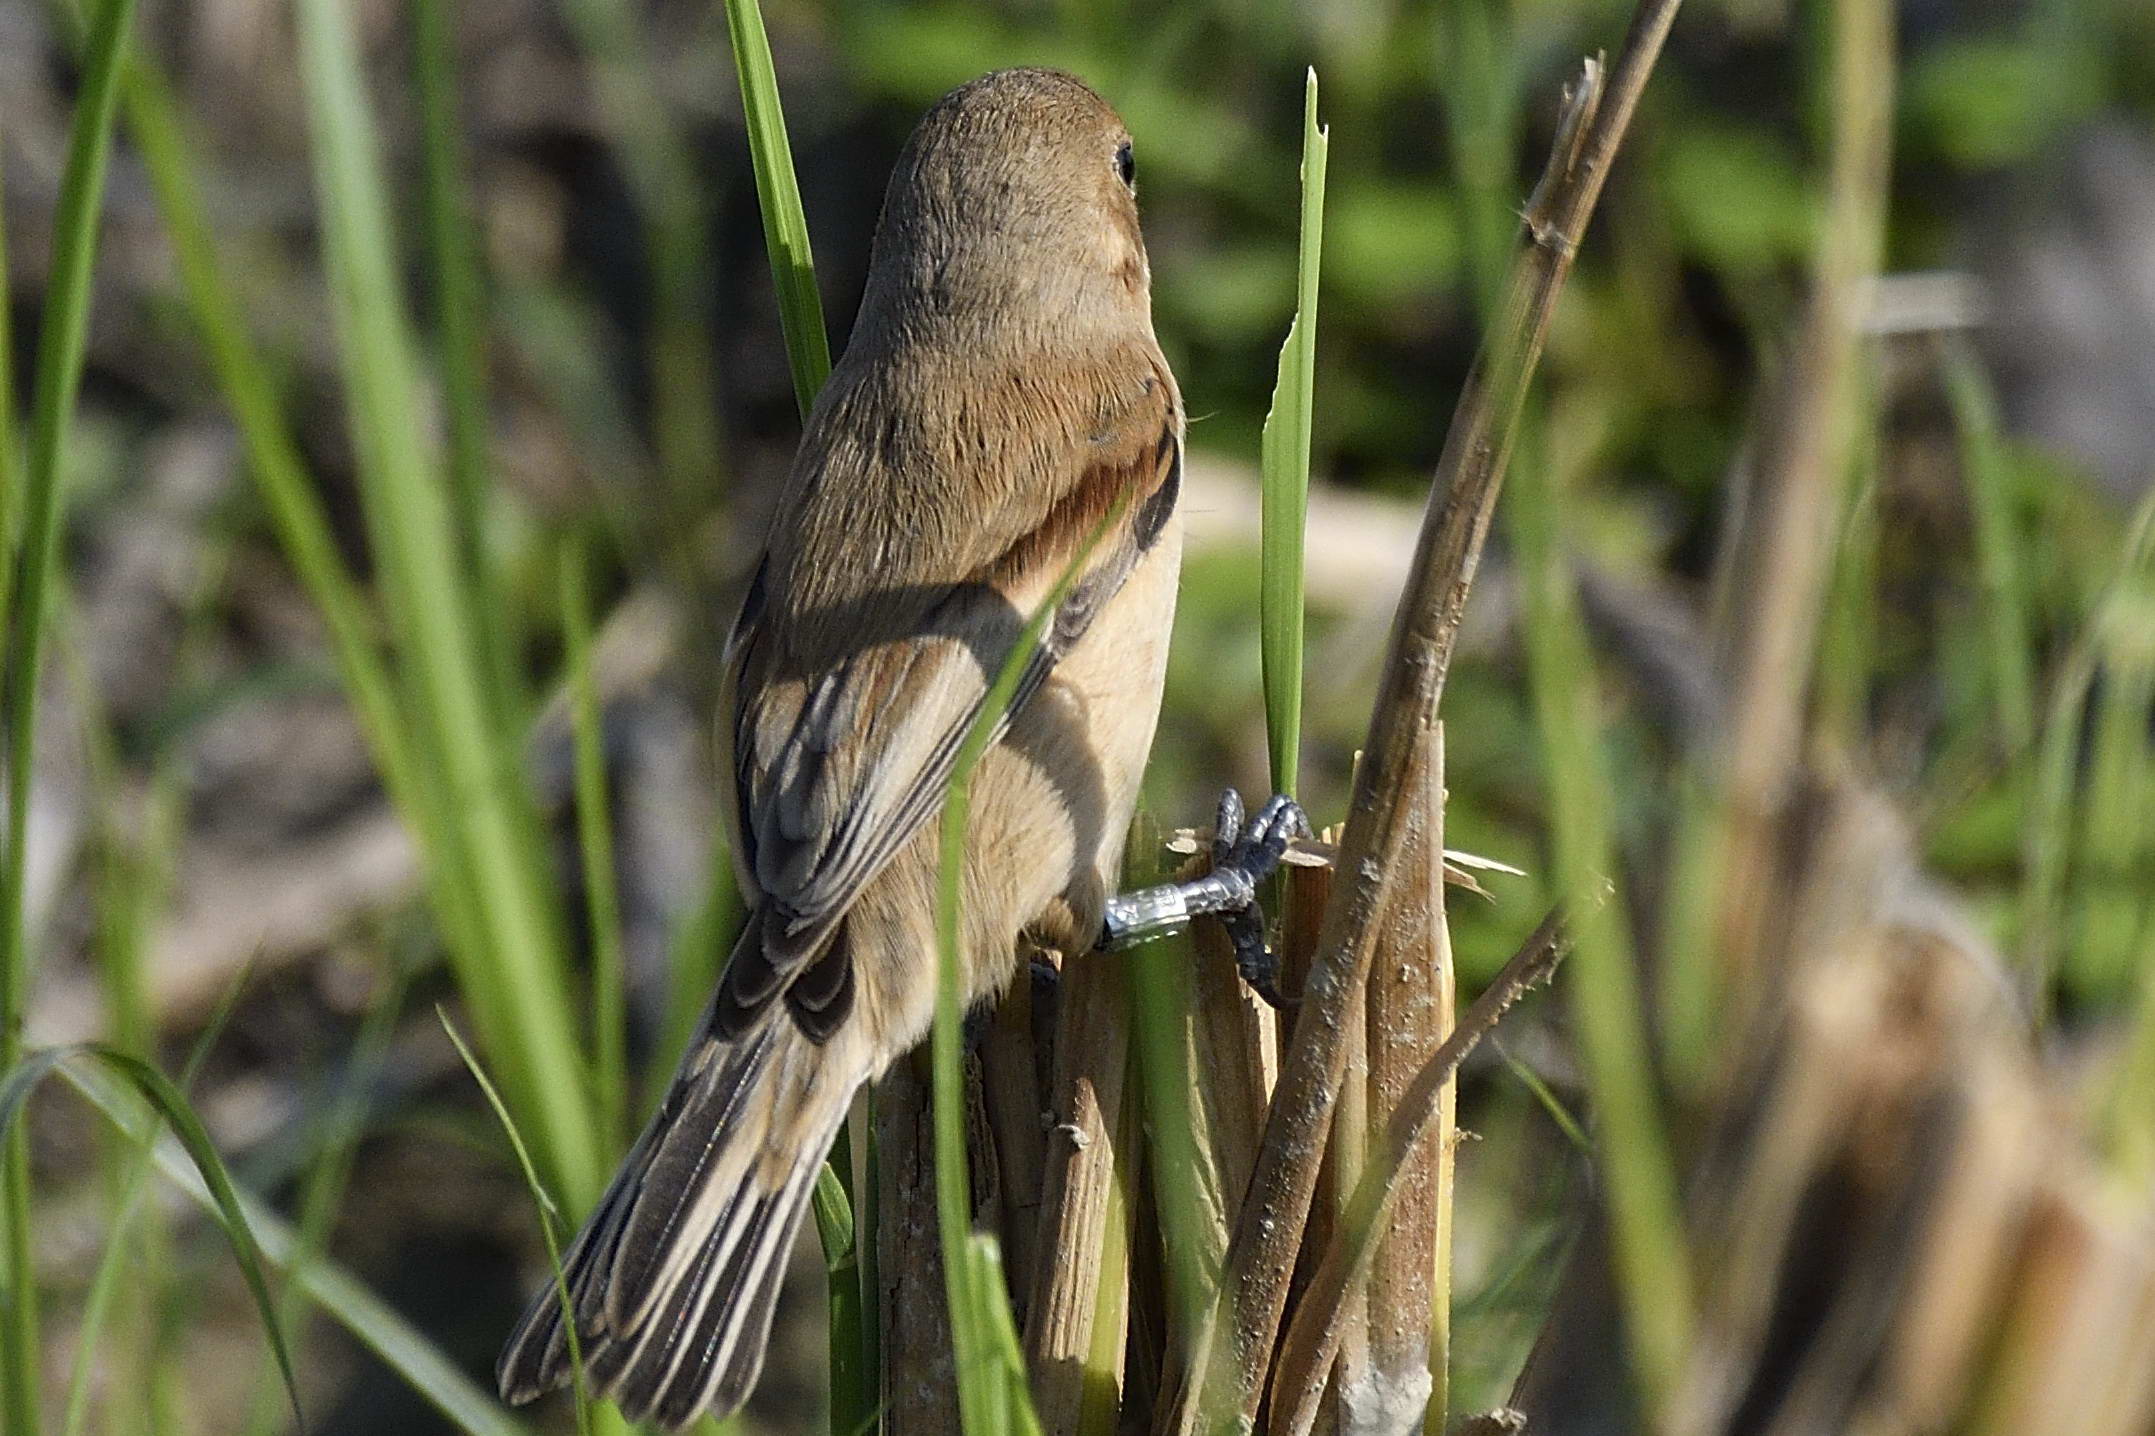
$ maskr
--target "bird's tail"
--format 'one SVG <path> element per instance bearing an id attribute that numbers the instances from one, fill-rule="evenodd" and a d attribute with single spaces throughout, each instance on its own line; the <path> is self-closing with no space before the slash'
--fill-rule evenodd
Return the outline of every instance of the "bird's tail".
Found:
<path id="1" fill-rule="evenodd" d="M 660 1106 L 562 1263 L 589 1387 L 634 1418 L 677 1428 L 707 1410 L 722 1417 L 742 1404 L 760 1372 L 780 1281 L 818 1172 L 860 1082 L 872 1074 L 863 1023 L 844 1023 L 819 1046 L 803 1033 L 783 1002 L 772 1002 L 745 1031 L 721 1038 L 707 1019 Z M 533 1300 L 498 1361 L 497 1378 L 504 1398 L 518 1404 L 570 1381 L 570 1357 L 558 1291 L 550 1282 Z"/>

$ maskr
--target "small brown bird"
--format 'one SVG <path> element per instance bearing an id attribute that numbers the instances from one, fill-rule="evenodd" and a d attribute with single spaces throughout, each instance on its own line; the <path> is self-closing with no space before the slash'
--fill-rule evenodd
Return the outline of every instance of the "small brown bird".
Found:
<path id="1" fill-rule="evenodd" d="M 963 895 L 966 995 L 992 994 L 1014 975 L 1021 932 L 1068 953 L 1094 946 L 1157 716 L 1180 554 L 1176 504 L 1183 421 L 1177 388 L 1154 337 L 1128 132 L 1099 96 L 1067 74 L 1013 69 L 967 84 L 933 107 L 909 141 L 889 185 L 854 337 L 815 405 L 727 654 L 720 732 L 733 760 L 730 816 L 751 917 L 675 1084 L 567 1257 L 569 1285 L 591 1383 L 633 1415 L 672 1425 L 739 1406 L 758 1376 L 780 1276 L 815 1178 L 856 1089 L 923 1038 L 933 1014 L 936 814 L 959 742 L 1025 622 L 1110 513 L 1119 516 L 1055 618 L 1006 731 L 976 772 Z M 567 1379 L 567 1351 L 554 1290 L 537 1295 L 499 1365 L 503 1394 L 520 1402 Z"/>
<path id="2" fill-rule="evenodd" d="M 1111 911 L 1109 897 L 1158 714 L 1182 542 L 1176 511 L 1185 413 L 1153 331 L 1130 136 L 1106 102 L 1069 74 L 1018 68 L 976 79 L 939 101 L 911 136 L 890 181 L 853 339 L 815 404 L 727 653 L 719 732 L 732 757 L 730 817 L 749 918 L 683 1068 L 564 1262 L 589 1383 L 633 1417 L 672 1426 L 739 1407 L 759 1375 L 781 1276 L 820 1166 L 857 1090 L 925 1036 L 935 993 L 936 825 L 957 748 L 1026 622 L 1082 553 L 1085 564 L 1029 664 L 1005 730 L 977 768 L 962 887 L 964 981 L 969 1002 L 1000 991 L 1017 971 L 1020 936 L 1070 954 L 1191 911 L 1250 908 L 1250 876 L 1229 862 L 1224 883 Z M 555 1289 L 536 1295 L 498 1365 L 502 1393 L 519 1403 L 567 1381 L 569 1356 Z"/>

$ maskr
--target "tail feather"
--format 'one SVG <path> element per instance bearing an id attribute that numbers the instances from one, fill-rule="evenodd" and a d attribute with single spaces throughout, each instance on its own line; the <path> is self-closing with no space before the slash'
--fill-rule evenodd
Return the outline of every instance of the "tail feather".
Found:
<path id="1" fill-rule="evenodd" d="M 634 1418 L 681 1426 L 707 1410 L 722 1416 L 742 1404 L 760 1372 L 781 1279 L 819 1169 L 858 1085 L 869 1073 L 864 1041 L 845 1031 L 818 1046 L 800 1031 L 782 1004 L 775 1004 L 756 1025 L 728 1040 L 708 1028 L 690 1052 L 669 1093 L 562 1262 L 589 1386 Z M 550 1284 L 535 1296 L 502 1355 L 496 1374 L 504 1398 L 518 1404 L 569 1382 L 570 1358 L 557 1290 Z"/>

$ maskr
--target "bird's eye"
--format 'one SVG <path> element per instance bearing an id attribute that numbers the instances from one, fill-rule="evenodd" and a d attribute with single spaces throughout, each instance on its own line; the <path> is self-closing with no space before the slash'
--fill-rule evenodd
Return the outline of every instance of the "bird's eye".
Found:
<path id="1" fill-rule="evenodd" d="M 1126 141 L 1121 144 L 1116 152 L 1114 161 L 1117 172 L 1123 184 L 1127 187 L 1134 186 L 1135 168 L 1134 153 L 1130 142 Z"/>

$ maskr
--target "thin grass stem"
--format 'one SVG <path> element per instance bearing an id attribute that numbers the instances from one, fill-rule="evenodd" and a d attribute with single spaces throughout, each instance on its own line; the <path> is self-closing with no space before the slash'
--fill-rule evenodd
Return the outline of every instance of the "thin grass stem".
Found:
<path id="1" fill-rule="evenodd" d="M 2032 632 L 2020 566 L 2012 472 L 2004 454 L 1995 394 L 1966 335 L 1948 334 L 1937 341 L 1946 391 L 1958 435 L 1963 475 L 1973 517 L 1977 556 L 1999 728 L 2015 754 L 2032 745 L 2035 729 L 2035 666 Z"/>
<path id="2" fill-rule="evenodd" d="M 413 39 L 420 115 L 424 220 L 433 279 L 440 376 L 446 413 L 449 492 L 469 608 L 481 618 L 476 634 L 501 743 L 513 742 L 522 704 L 511 636 L 502 630 L 512 609 L 503 600 L 488 536 L 490 473 L 484 285 L 457 113 L 458 91 L 450 0 L 413 0 Z"/>
<path id="3" fill-rule="evenodd" d="M 573 532 L 563 539 L 560 562 L 560 603 L 567 668 L 574 753 L 576 808 L 590 944 L 592 1007 L 592 1079 L 599 1119 L 612 1149 L 625 1145 L 630 1117 L 627 1072 L 627 1008 L 624 982 L 626 969 L 605 758 L 603 717 L 592 667 L 593 621 L 589 574 L 589 537 Z"/>
<path id="4" fill-rule="evenodd" d="M 35 764 L 38 703 L 47 608 L 58 585 L 59 534 L 64 510 L 63 465 L 67 431 L 82 371 L 102 196 L 117 108 L 118 83 L 134 13 L 133 0 L 106 0 L 90 30 L 54 223 L 53 258 L 42 322 L 28 455 L 21 485 L 20 557 L 11 567 L 15 584 L 1 597 L 6 655 L 0 679 L 7 728 L 5 853 L 0 858 L 0 1073 L 13 1072 L 22 1056 L 23 1031 L 33 966 L 33 943 L 25 912 L 29 815 Z M 36 1436 L 39 1342 L 38 1299 L 29 1228 L 30 1178 L 26 1134 L 16 1127 L 0 1143 L 0 1290 L 6 1294 L 0 1324 L 0 1411 L 10 1436 Z M 0 488 L 15 496 L 11 418 L 0 426 L 0 445 L 8 449 Z M 0 521 L 8 521 L 13 502 L 0 502 Z"/>
<path id="5" fill-rule="evenodd" d="M 560 1242 L 554 1226 L 560 1211 L 545 1189 L 530 1150 L 500 1094 L 446 1012 L 437 1005 L 437 1019 L 480 1089 L 510 1145 L 537 1211 L 552 1279 L 561 1312 L 561 1326 L 568 1348 L 571 1383 L 579 1431 L 582 1436 L 592 1436 L 592 1401 L 586 1384 L 580 1332 L 562 1263 Z"/>
<path id="6" fill-rule="evenodd" d="M 962 1423 L 966 1436 L 1038 1431 L 992 1238 L 972 1231 L 966 1150 L 961 1026 L 963 1021 L 962 884 L 972 778 L 982 756 L 1002 732 L 1020 684 L 1050 622 L 1087 567 L 1095 548 L 1121 515 L 1125 501 L 1104 518 L 1020 631 L 960 743 L 946 791 L 939 829 L 937 986 L 931 1057 L 936 1201 Z"/>
<path id="7" fill-rule="evenodd" d="M 532 1436 L 528 1429 L 463 1373 L 462 1368 L 342 1267 L 326 1258 L 291 1267 L 298 1241 L 294 1230 L 249 1194 L 237 1193 L 237 1206 L 262 1253 L 414 1391 L 466 1436 Z M 134 1140 L 150 1143 L 158 1169 L 197 1206 L 215 1215 L 216 1199 L 189 1157 L 171 1135 L 158 1136 L 158 1114 L 131 1086 L 98 1067 L 71 1063 L 60 1068 L 61 1074 L 111 1121 Z"/>

